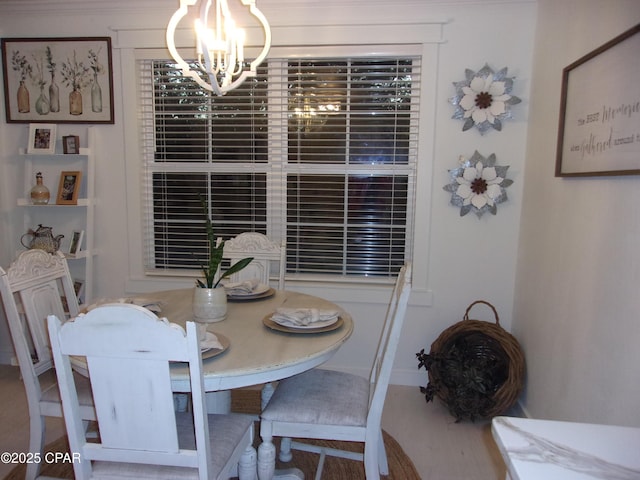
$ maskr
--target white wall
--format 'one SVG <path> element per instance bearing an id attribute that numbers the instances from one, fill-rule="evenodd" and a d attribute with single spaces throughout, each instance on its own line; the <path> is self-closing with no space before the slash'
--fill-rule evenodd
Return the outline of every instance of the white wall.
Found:
<path id="1" fill-rule="evenodd" d="M 461 319 L 467 306 L 476 299 L 485 299 L 497 307 L 503 327 L 510 329 L 515 276 L 529 106 L 536 11 L 535 0 L 481 1 L 450 0 L 446 1 L 408 0 L 393 2 L 374 0 L 259 0 L 258 5 L 280 33 L 289 25 L 399 24 L 378 41 L 404 43 L 407 33 L 432 20 L 446 20 L 442 33 L 444 42 L 437 47 L 435 69 L 424 73 L 429 81 L 423 94 L 434 99 L 421 114 L 419 169 L 424 178 L 416 211 L 419 225 L 414 270 L 417 282 L 397 358 L 394 381 L 413 385 L 426 384 L 426 371 L 417 369 L 415 353 L 430 346 L 442 330 Z M 136 111 L 125 99 L 131 88 L 132 65 L 128 53 L 114 42 L 115 125 L 98 125 L 97 193 L 100 200 L 96 213 L 98 229 L 95 245 L 103 250 L 96 263 L 98 296 L 115 297 L 126 293 L 127 288 L 139 290 L 158 288 L 156 283 L 139 280 L 135 269 L 141 255 L 137 249 L 137 150 L 127 143 Z M 4 0 L 0 4 L 0 35 L 4 37 L 31 36 L 117 36 L 110 27 L 163 28 L 179 0 L 96 1 Z M 524 100 L 513 108 L 514 119 L 505 121 L 503 132 L 492 131 L 482 136 L 475 130 L 462 132 L 462 121 L 450 119 L 454 110 L 447 100 L 456 94 L 452 82 L 463 80 L 466 69 L 478 70 L 487 63 L 496 71 L 507 66 L 509 75 L 516 77 L 513 93 Z M 515 183 L 508 189 L 509 201 L 499 205 L 497 217 L 489 214 L 480 219 L 472 215 L 460 218 L 458 209 L 449 205 L 450 195 L 441 188 L 449 182 L 448 169 L 456 168 L 459 155 L 470 156 L 476 149 L 485 156 L 495 152 L 500 165 L 510 165 L 509 176 Z M 370 363 L 390 290 L 363 289 L 350 291 L 290 283 L 291 288 L 317 293 L 337 301 L 353 314 L 357 324 L 354 335 L 330 362 L 333 367 L 364 373 Z M 3 243 L 0 247 L 0 260 L 6 266 L 17 249 L 23 226 L 13 200 L 19 195 L 13 178 L 21 178 L 16 150 L 27 142 L 27 126 L 4 123 L 4 110 L 0 111 L 1 224 Z M 493 320 L 491 313 L 478 307 L 471 318 Z M 59 126 L 59 136 L 79 130 L 77 126 Z M 141 37 L 139 45 L 152 46 L 149 37 Z"/>
<path id="2" fill-rule="evenodd" d="M 640 190 L 637 176 L 560 179 L 554 177 L 555 154 L 562 69 L 571 63 L 640 21 L 640 3 L 636 0 L 541 0 L 539 7 L 530 122 L 513 327 L 525 350 L 528 366 L 527 390 L 523 400 L 526 409 L 533 417 L 640 426 L 640 367 L 640 294 L 640 215 L 638 209 Z"/>

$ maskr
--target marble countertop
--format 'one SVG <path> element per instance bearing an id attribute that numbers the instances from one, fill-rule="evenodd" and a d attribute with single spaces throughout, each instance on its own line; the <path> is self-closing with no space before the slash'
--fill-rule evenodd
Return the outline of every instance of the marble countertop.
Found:
<path id="1" fill-rule="evenodd" d="M 618 480 L 640 480 L 640 428 L 508 417 L 495 417 L 492 422 L 492 433 L 506 463 L 508 474 L 512 480 L 591 480 L 595 479 Z"/>

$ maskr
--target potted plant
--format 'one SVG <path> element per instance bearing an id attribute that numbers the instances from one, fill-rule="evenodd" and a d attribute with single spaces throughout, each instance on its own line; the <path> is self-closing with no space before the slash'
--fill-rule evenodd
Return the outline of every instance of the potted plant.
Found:
<path id="1" fill-rule="evenodd" d="M 217 243 L 214 233 L 211 220 L 206 213 L 206 203 L 201 199 L 205 216 L 205 223 L 209 252 L 208 262 L 201 266 L 205 280 L 197 279 L 194 291 L 193 304 L 194 316 L 197 322 L 215 322 L 223 320 L 226 316 L 227 306 L 226 292 L 220 284 L 221 280 L 245 268 L 253 260 L 253 256 L 242 259 L 232 265 L 216 279 L 222 261 L 224 249 L 224 239 Z"/>

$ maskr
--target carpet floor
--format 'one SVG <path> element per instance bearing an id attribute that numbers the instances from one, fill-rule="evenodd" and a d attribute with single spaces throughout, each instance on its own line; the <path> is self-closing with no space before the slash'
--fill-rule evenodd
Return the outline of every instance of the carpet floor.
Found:
<path id="1" fill-rule="evenodd" d="M 385 479 L 402 480 L 421 480 L 411 460 L 392 436 L 383 431 L 383 436 L 389 464 L 389 475 Z M 365 480 L 364 468 L 361 462 L 328 456 L 325 462 L 322 480 Z M 260 397 L 260 391 L 256 389 L 242 389 L 232 391 L 232 411 L 243 413 L 255 414 L 259 413 Z M 306 479 L 314 478 L 319 456 L 315 454 L 296 450 L 293 454 L 293 460 L 288 463 L 277 462 L 276 468 L 297 468 L 303 471 Z M 71 463 L 54 463 L 42 465 L 41 475 L 72 480 L 74 479 Z M 359 443 L 331 441 L 308 440 L 307 442 L 327 447 L 363 452 L 363 446 Z M 46 446 L 45 450 L 53 452 L 69 452 L 67 437 L 62 437 Z M 18 465 L 3 480 L 24 480 L 26 467 L 24 465 Z M 256 434 L 256 446 L 260 440 Z"/>

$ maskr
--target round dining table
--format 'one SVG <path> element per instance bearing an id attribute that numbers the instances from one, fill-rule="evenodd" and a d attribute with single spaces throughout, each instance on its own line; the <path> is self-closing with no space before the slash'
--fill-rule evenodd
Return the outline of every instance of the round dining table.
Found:
<path id="1" fill-rule="evenodd" d="M 219 322 L 207 324 L 207 331 L 216 334 L 224 348 L 203 353 L 203 371 L 205 390 L 209 392 L 219 392 L 241 387 L 268 383 L 292 376 L 323 364 L 343 345 L 353 332 L 353 322 L 351 316 L 339 306 L 320 297 L 284 290 L 270 290 L 266 295 L 255 298 L 229 300 L 226 318 Z M 305 329 L 283 328 L 268 320 L 277 308 L 283 306 L 289 308 L 316 308 L 320 310 L 338 310 L 340 319 L 334 327 L 314 329 L 310 328 Z M 181 289 L 140 295 L 137 301 L 159 302 L 158 316 L 183 326 L 193 319 L 192 303 L 193 289 Z M 175 392 L 189 392 L 188 367 L 178 364 L 172 367 L 172 384 Z M 213 410 L 225 410 L 225 406 Z"/>

